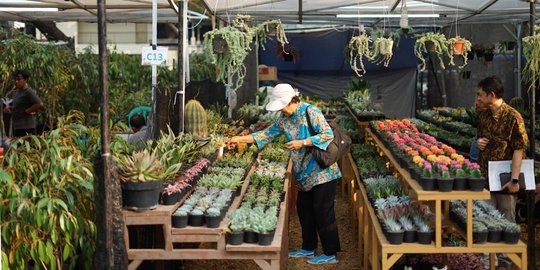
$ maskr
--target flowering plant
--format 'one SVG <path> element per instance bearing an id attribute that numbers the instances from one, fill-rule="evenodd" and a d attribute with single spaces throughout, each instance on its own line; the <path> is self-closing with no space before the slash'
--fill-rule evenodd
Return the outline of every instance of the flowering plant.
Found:
<path id="1" fill-rule="evenodd" d="M 181 192 L 181 191 L 190 187 L 192 186 L 186 181 L 177 181 L 173 184 L 168 184 L 167 187 L 166 187 L 162 189 L 162 194 L 165 195 L 170 195 L 172 194 Z"/>
<path id="2" fill-rule="evenodd" d="M 476 163 L 471 163 L 470 172 L 471 177 L 476 178 L 481 178 L 482 176 L 480 169 L 480 166 Z"/>
<path id="3" fill-rule="evenodd" d="M 448 167 L 445 165 L 440 165 L 441 175 L 442 179 L 450 179 L 450 173 Z"/>
<path id="4" fill-rule="evenodd" d="M 422 176 L 426 178 L 431 178 L 433 176 L 432 167 L 431 163 L 424 161 L 423 165 Z"/>

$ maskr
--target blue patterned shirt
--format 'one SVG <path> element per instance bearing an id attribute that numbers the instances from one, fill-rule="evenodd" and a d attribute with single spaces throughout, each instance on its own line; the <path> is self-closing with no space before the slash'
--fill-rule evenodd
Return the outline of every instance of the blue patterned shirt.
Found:
<path id="1" fill-rule="evenodd" d="M 264 130 L 252 134 L 253 137 L 259 149 L 264 148 L 270 142 L 284 133 L 286 137 L 287 141 L 310 139 L 314 146 L 325 150 L 333 139 L 333 131 L 325 119 L 322 113 L 319 109 L 304 102 L 300 102 L 298 107 L 293 114 L 289 117 L 282 113 L 276 121 L 271 126 Z M 303 147 L 297 150 L 291 151 L 290 150 L 294 173 L 298 183 L 299 190 L 304 191 L 308 191 L 314 186 L 329 182 L 335 179 L 341 178 L 341 173 L 337 164 L 334 164 L 327 168 L 323 169 L 320 167 L 309 151 L 310 147 Z M 311 136 L 307 122 L 306 113 L 306 107 L 310 116 L 311 122 L 316 135 Z"/>

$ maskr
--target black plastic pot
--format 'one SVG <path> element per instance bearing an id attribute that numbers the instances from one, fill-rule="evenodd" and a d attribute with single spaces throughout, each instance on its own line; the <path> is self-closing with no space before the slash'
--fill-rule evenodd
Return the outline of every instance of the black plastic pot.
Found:
<path id="1" fill-rule="evenodd" d="M 473 230 L 473 242 L 477 244 L 483 243 L 487 242 L 488 236 L 488 232 L 474 232 Z"/>
<path id="2" fill-rule="evenodd" d="M 470 190 L 473 191 L 483 191 L 485 183 L 485 178 L 469 178 L 468 181 L 468 185 Z"/>
<path id="3" fill-rule="evenodd" d="M 404 237 L 404 231 L 398 232 L 389 232 L 389 230 L 386 234 L 387 239 L 390 244 L 399 245 L 397 244 L 402 244 Z"/>
<path id="4" fill-rule="evenodd" d="M 503 239 L 506 244 L 514 244 L 518 243 L 518 242 L 520 238 L 520 234 L 519 232 L 515 233 L 512 233 L 504 231 L 503 234 Z"/>
<path id="5" fill-rule="evenodd" d="M 245 233 L 244 231 L 244 242 L 247 243 L 257 243 L 258 241 L 258 234 L 254 232 L 250 231 L 246 231 Z"/>
<path id="6" fill-rule="evenodd" d="M 189 215 L 189 225 L 192 226 L 203 226 L 204 224 L 205 218 L 204 220 L 204 215 Z"/>
<path id="7" fill-rule="evenodd" d="M 165 205 L 173 205 L 177 203 L 181 198 L 181 192 L 175 192 L 175 193 L 168 195 L 170 194 L 163 194 L 161 195 L 162 199 L 162 204 Z"/>
<path id="8" fill-rule="evenodd" d="M 416 233 L 417 238 L 417 242 L 421 244 L 427 244 L 425 245 L 431 244 L 434 236 L 434 232 L 423 232 L 417 231 L 417 235 Z"/>
<path id="9" fill-rule="evenodd" d="M 450 178 L 451 179 L 446 179 L 438 178 L 437 180 L 438 190 L 441 192 L 451 192 L 454 184 L 454 179 Z"/>
<path id="10" fill-rule="evenodd" d="M 502 230 L 497 230 L 499 231 L 488 231 L 488 237 L 487 241 L 493 243 L 499 242 L 502 241 L 503 237 L 503 233 Z"/>
<path id="11" fill-rule="evenodd" d="M 494 53 L 485 53 L 484 58 L 486 62 L 490 62 L 493 61 L 494 55 Z"/>
<path id="12" fill-rule="evenodd" d="M 221 216 L 209 216 L 205 215 L 206 225 L 209 228 L 218 228 L 221 222 Z"/>
<path id="13" fill-rule="evenodd" d="M 486 50 L 481 49 L 480 50 L 476 50 L 474 51 L 476 55 L 477 59 L 478 58 L 484 57 L 485 51 Z"/>
<path id="14" fill-rule="evenodd" d="M 150 182 L 121 182 L 122 192 L 123 209 L 138 211 L 151 210 L 156 208 L 158 204 L 159 200 L 159 196 L 162 186 L 162 181 L 154 181 Z"/>
<path id="15" fill-rule="evenodd" d="M 408 243 L 413 243 L 417 241 L 416 232 L 417 231 L 413 230 L 411 231 L 405 231 L 404 236 L 403 242 Z"/>
<path id="16" fill-rule="evenodd" d="M 436 178 L 431 178 L 421 177 L 420 182 L 421 185 L 424 190 L 428 191 L 432 191 L 437 189 L 437 182 Z"/>
<path id="17" fill-rule="evenodd" d="M 274 232 L 266 233 L 259 233 L 258 236 L 258 244 L 261 245 L 266 246 L 271 244 L 273 240 L 275 232 L 273 231 Z"/>
<path id="18" fill-rule="evenodd" d="M 186 227 L 188 223 L 188 219 L 189 219 L 187 215 L 185 216 L 174 216 L 173 214 L 172 219 L 172 227 L 178 228 L 182 228 Z"/>
<path id="19" fill-rule="evenodd" d="M 229 232 L 227 236 L 228 244 L 233 245 L 240 245 L 243 243 L 244 239 L 244 232 Z"/>
<path id="20" fill-rule="evenodd" d="M 468 179 L 466 178 L 454 178 L 453 190 L 467 190 L 468 188 L 468 184 L 467 186 Z"/>
<path id="21" fill-rule="evenodd" d="M 220 35 L 215 35 L 212 41 L 212 47 L 214 52 L 217 53 L 226 53 L 228 50 L 228 45 L 226 40 Z"/>

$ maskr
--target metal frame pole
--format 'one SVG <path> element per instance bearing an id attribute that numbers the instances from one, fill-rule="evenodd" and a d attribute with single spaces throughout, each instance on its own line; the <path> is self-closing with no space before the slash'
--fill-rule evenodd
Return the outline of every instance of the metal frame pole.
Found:
<path id="1" fill-rule="evenodd" d="M 536 259 L 535 248 L 536 250 L 535 216 L 535 190 L 531 191 L 526 191 L 527 201 L 527 218 L 528 236 L 527 247 L 528 269 L 535 269 Z M 533 84 L 530 91 L 530 133 L 529 137 L 530 147 L 530 157 L 534 162 L 535 158 L 535 125 L 536 103 L 536 99 L 535 97 L 537 85 Z M 535 10 L 536 6 L 536 0 L 530 0 L 530 19 L 529 23 L 530 29 L 530 36 L 534 35 L 535 20 L 536 14 Z M 539 74 L 534 74 L 534 76 L 539 76 Z"/>

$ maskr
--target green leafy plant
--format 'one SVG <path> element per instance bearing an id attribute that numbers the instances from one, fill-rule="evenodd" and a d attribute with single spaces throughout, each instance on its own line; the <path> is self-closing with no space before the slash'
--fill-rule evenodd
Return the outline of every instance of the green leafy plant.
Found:
<path id="1" fill-rule="evenodd" d="M 269 20 L 262 23 L 257 27 L 256 31 L 256 35 L 259 43 L 263 49 L 265 49 L 264 45 L 270 36 L 276 36 L 277 43 L 278 41 L 284 49 L 285 45 L 289 43 L 285 32 L 284 27 L 280 19 L 275 19 L 273 20 Z"/>
<path id="2" fill-rule="evenodd" d="M 349 59 L 351 67 L 354 70 L 358 77 L 362 77 L 366 72 L 363 60 L 364 57 L 369 58 L 371 57 L 370 44 L 373 40 L 363 31 L 361 35 L 352 37 L 348 44 L 349 54 Z M 360 64 L 360 66 L 357 65 Z"/>
<path id="3" fill-rule="evenodd" d="M 441 69 L 445 69 L 444 60 L 445 56 L 451 59 L 451 55 L 448 49 L 448 42 L 445 36 L 441 33 L 427 32 L 417 37 L 415 44 L 414 49 L 415 54 L 421 62 L 420 69 L 422 71 L 424 71 L 426 67 L 426 60 L 423 54 L 428 54 L 431 50 L 435 53 L 439 60 L 439 65 Z"/>
<path id="4" fill-rule="evenodd" d="M 373 47 L 369 59 L 375 63 L 376 64 L 384 63 L 384 66 L 387 67 L 393 55 L 393 48 L 394 40 L 391 38 L 378 37 L 373 43 Z"/>
<path id="5" fill-rule="evenodd" d="M 539 32 L 540 28 L 536 25 L 535 30 L 533 35 L 522 38 L 523 48 L 523 53 L 527 60 L 524 68 L 523 69 L 522 80 L 529 85 L 529 90 L 531 90 L 533 86 L 538 86 L 538 79 L 540 75 L 540 34 Z"/>
<path id="6" fill-rule="evenodd" d="M 463 65 L 459 66 L 459 68 L 463 68 L 467 64 L 468 58 L 468 53 L 470 53 L 472 48 L 472 45 L 470 41 L 466 39 L 459 36 L 457 36 L 449 39 L 448 40 L 449 49 L 448 47 L 449 52 L 453 52 L 453 55 L 462 57 L 464 61 Z M 450 57 L 450 61 L 449 65 L 455 65 L 453 57 Z"/>
<path id="7" fill-rule="evenodd" d="M 155 153 L 147 150 L 139 151 L 135 151 L 130 155 L 123 155 L 116 158 L 117 170 L 120 180 L 124 182 L 143 182 L 160 181 L 164 180 L 165 174 L 164 166 Z"/>

